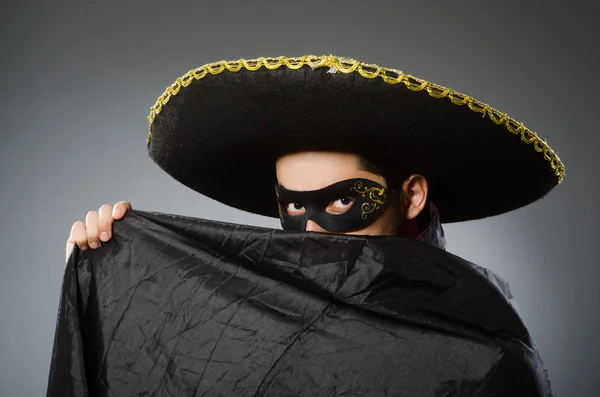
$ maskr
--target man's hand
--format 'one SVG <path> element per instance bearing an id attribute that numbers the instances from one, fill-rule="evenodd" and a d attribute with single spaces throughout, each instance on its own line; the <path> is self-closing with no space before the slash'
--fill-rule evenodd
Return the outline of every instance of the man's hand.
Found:
<path id="1" fill-rule="evenodd" d="M 100 247 L 101 243 L 109 240 L 112 236 L 112 225 L 114 220 L 122 219 L 126 212 L 132 209 L 131 204 L 125 200 L 117 203 L 113 206 L 105 204 L 100 207 L 99 211 L 92 211 L 88 212 L 85 222 L 78 221 L 73 224 L 66 246 L 66 259 L 67 261 L 76 243 L 83 251 L 89 248 L 95 249 Z"/>

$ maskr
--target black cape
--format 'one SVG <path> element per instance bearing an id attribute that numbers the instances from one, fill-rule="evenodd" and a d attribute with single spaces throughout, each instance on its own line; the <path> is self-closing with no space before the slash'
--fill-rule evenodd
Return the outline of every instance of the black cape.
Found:
<path id="1" fill-rule="evenodd" d="M 113 238 L 98 250 L 74 250 L 68 262 L 64 278 L 47 391 L 47 396 L 404 396 L 408 397 L 459 396 L 552 396 L 546 369 L 533 341 L 513 305 L 507 284 L 494 274 L 445 251 L 443 233 L 438 221 L 418 240 L 283 231 L 131 210 L 123 220 L 115 222 Z"/>

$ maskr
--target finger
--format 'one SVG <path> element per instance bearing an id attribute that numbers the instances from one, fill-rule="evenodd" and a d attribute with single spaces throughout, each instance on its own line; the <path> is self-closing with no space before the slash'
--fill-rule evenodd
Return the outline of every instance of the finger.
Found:
<path id="1" fill-rule="evenodd" d="M 109 205 L 105 204 L 106 205 L 101 206 L 99 210 L 98 223 L 98 228 L 99 238 L 102 242 L 106 242 L 111 238 L 111 234 L 113 219 L 112 217 L 113 207 Z"/>
<path id="2" fill-rule="evenodd" d="M 75 243 L 74 241 L 70 239 L 70 236 L 66 244 L 66 262 L 68 262 L 69 257 L 73 250 Z"/>
<path id="3" fill-rule="evenodd" d="M 90 248 L 95 249 L 99 247 L 98 228 L 98 216 L 99 216 L 97 211 L 89 211 L 86 217 L 86 233 L 88 244 Z"/>
<path id="4" fill-rule="evenodd" d="M 72 227 L 72 228 L 66 243 L 66 261 L 68 262 L 69 257 L 73 250 L 75 245 L 75 241 L 73 238 L 73 230 L 75 227 L 75 223 Z"/>
<path id="5" fill-rule="evenodd" d="M 116 203 L 113 210 L 113 219 L 118 220 L 122 218 L 128 210 L 132 210 L 132 207 L 130 203 L 126 201 L 121 201 L 117 203 Z"/>
<path id="6" fill-rule="evenodd" d="M 80 221 L 73 223 L 71 231 L 70 237 L 68 241 L 72 241 L 83 250 L 87 250 L 88 246 L 88 242 L 86 232 L 86 227 L 84 223 Z"/>

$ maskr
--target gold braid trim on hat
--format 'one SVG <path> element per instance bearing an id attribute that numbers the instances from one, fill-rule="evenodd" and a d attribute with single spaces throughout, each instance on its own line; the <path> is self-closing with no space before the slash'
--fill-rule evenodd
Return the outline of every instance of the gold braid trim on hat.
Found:
<path id="1" fill-rule="evenodd" d="M 396 84 L 403 83 L 409 90 L 418 91 L 426 90 L 430 96 L 437 98 L 447 98 L 453 103 L 460 106 L 466 105 L 473 111 L 481 113 L 483 117 L 487 116 L 498 125 L 504 125 L 512 134 L 520 135 L 522 141 L 533 146 L 536 151 L 543 154 L 544 158 L 550 162 L 551 167 L 558 178 L 560 184 L 565 177 L 565 167 L 556 153 L 534 132 L 529 130 L 521 123 L 514 120 L 489 106 L 470 97 L 452 90 L 406 74 L 398 70 L 385 68 L 374 65 L 366 64 L 347 58 L 337 57 L 332 55 L 314 56 L 307 55 L 299 58 L 290 58 L 283 56 L 276 58 L 260 58 L 252 60 L 222 61 L 208 64 L 190 71 L 170 85 L 151 108 L 148 118 L 150 126 L 147 142 L 151 142 L 151 127 L 156 117 L 161 111 L 162 107 L 168 103 L 171 97 L 178 94 L 182 87 L 187 87 L 195 80 L 200 80 L 208 74 L 216 75 L 226 71 L 237 72 L 244 68 L 250 71 L 255 71 L 263 67 L 272 70 L 278 69 L 284 65 L 290 69 L 299 69 L 307 65 L 314 69 L 328 66 L 330 72 L 352 73 L 357 72 L 362 76 L 370 79 L 379 77 L 389 84 Z"/>

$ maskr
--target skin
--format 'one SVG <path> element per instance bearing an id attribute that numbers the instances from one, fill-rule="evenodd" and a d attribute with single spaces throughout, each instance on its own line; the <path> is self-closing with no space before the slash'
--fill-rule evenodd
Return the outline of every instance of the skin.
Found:
<path id="1" fill-rule="evenodd" d="M 112 225 L 115 220 L 119 220 L 123 218 L 127 211 L 132 209 L 131 203 L 124 201 L 120 201 L 113 206 L 106 204 L 101 206 L 98 211 L 89 211 L 86 216 L 85 223 L 79 220 L 73 224 L 66 245 L 66 257 L 67 261 L 76 243 L 82 250 L 99 248 L 103 242 L 109 241 L 112 236 Z"/>
<path id="2" fill-rule="evenodd" d="M 385 178 L 360 168 L 358 159 L 354 154 L 327 152 L 302 152 L 284 156 L 278 159 L 276 166 L 278 183 L 291 190 L 316 190 L 346 179 L 357 178 L 369 179 L 388 187 Z M 408 238 L 416 238 L 419 234 L 417 217 L 426 205 L 428 190 L 427 180 L 421 175 L 413 174 L 403 184 L 401 188 L 396 190 L 396 194 L 387 196 L 393 200 L 386 208 L 380 218 L 372 224 L 361 230 L 344 234 L 361 235 L 398 235 Z M 112 225 L 114 221 L 122 219 L 128 210 L 132 209 L 131 202 L 121 201 L 112 206 L 107 204 L 100 207 L 98 211 L 88 211 L 85 222 L 79 221 L 73 224 L 66 246 L 67 261 L 76 243 L 83 250 L 99 248 L 103 242 L 109 241 L 112 236 Z M 331 213 L 342 213 L 348 210 L 354 202 L 340 198 L 329 205 L 327 211 Z M 327 231 L 314 222 L 309 220 L 306 227 L 306 231 L 327 233 Z M 285 209 L 292 215 L 301 215 L 304 209 L 291 203 Z"/>

